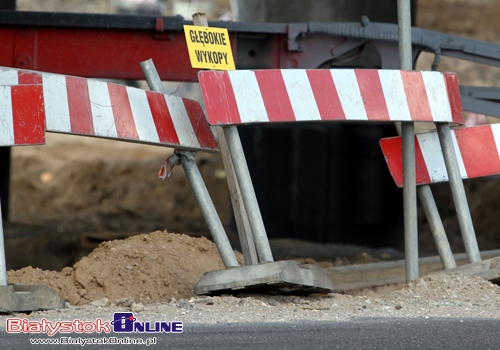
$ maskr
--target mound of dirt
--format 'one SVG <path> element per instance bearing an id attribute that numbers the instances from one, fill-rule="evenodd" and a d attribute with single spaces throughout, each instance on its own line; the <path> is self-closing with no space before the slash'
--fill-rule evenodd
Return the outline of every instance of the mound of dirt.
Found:
<path id="1" fill-rule="evenodd" d="M 145 303 L 164 302 L 172 297 L 187 298 L 193 296 L 193 288 L 205 272 L 223 269 L 224 266 L 214 243 L 203 237 L 195 238 L 180 234 L 157 231 L 152 233 L 134 236 L 127 239 L 104 242 L 89 255 L 81 260 L 72 267 L 66 267 L 60 272 L 41 270 L 37 268 L 28 267 L 15 271 L 9 271 L 8 280 L 12 283 L 45 284 L 51 287 L 55 292 L 72 305 L 79 305 L 106 298 L 112 303 L 119 299 L 132 297 L 135 301 Z M 243 260 L 241 253 L 235 252 L 241 265 Z"/>

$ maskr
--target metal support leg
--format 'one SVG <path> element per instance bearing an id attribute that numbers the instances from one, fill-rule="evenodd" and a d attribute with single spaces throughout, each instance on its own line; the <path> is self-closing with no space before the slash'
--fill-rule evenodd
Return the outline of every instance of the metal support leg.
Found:
<path id="1" fill-rule="evenodd" d="M 0 217 L 0 286 L 7 286 L 7 277 L 6 264 L 5 247 L 4 242 L 3 227 L 3 223 L 1 215 Z"/>
<path id="2" fill-rule="evenodd" d="M 238 131 L 236 126 L 226 126 L 224 130 L 228 146 L 238 182 L 242 195 L 244 203 L 253 235 L 255 245 L 260 262 L 272 262 L 274 261 L 260 211 L 246 161 Z"/>
<path id="3" fill-rule="evenodd" d="M 213 238 L 226 268 L 240 267 L 239 265 L 223 227 L 214 205 L 204 183 L 196 163 L 192 152 L 182 151 L 178 153 L 182 165 L 196 197 Z"/>
<path id="4" fill-rule="evenodd" d="M 418 252 L 417 208 L 416 195 L 416 181 L 415 158 L 414 129 L 414 124 L 410 122 L 405 122 L 401 124 L 402 129 L 403 155 L 403 189 L 404 211 L 404 227 L 405 249 L 406 271 L 406 279 L 407 283 L 419 277 Z"/>
<path id="5" fill-rule="evenodd" d="M 430 188 L 427 184 L 418 188 L 418 194 L 425 212 L 427 220 L 429 223 L 433 237 L 435 241 L 441 260 L 445 269 L 451 268 L 456 266 L 450 246 L 444 230 L 442 222 Z M 412 70 L 411 29 L 410 20 L 411 16 L 410 9 L 410 0 L 398 0 L 398 26 L 400 62 L 401 69 Z M 396 129 L 401 136 L 401 124 L 396 122 Z M 406 213 L 405 218 L 406 221 Z"/>
<path id="6" fill-rule="evenodd" d="M 465 192 L 454 148 L 450 129 L 449 125 L 445 123 L 438 123 L 437 128 L 438 134 L 448 174 L 452 195 L 457 213 L 459 223 L 468 259 L 470 263 L 481 261 L 480 254 Z"/>
<path id="7" fill-rule="evenodd" d="M 416 181 L 415 158 L 414 124 L 410 122 L 405 122 L 401 124 L 401 129 L 403 148 L 403 184 L 404 218 L 405 253 L 406 265 L 406 281 L 409 282 L 419 277 L 418 254 L 417 204 L 416 199 Z M 400 61 L 400 65 L 403 70 L 409 70 L 413 69 L 412 56 L 411 19 L 411 11 L 410 0 L 397 0 L 398 24 L 398 44 Z"/>
<path id="8" fill-rule="evenodd" d="M 194 153 L 186 151 L 180 151 L 178 154 L 182 165 L 189 181 L 192 187 L 210 231 L 216 245 L 226 268 L 239 267 L 238 263 L 217 212 L 213 203 L 194 159 Z M 148 84 L 151 90 L 164 93 L 164 88 L 156 69 L 151 59 L 140 63 L 140 65 L 145 76 Z"/>
<path id="9" fill-rule="evenodd" d="M 234 216 L 236 224 L 241 247 L 245 262 L 245 266 L 257 265 L 259 262 L 249 221 L 247 212 L 244 205 L 239 184 L 237 180 L 228 147 L 223 128 L 221 127 L 217 127 L 218 139 L 219 146 L 221 153 L 224 167 L 226 171 L 226 176 L 232 204 Z"/>
<path id="10" fill-rule="evenodd" d="M 456 267 L 456 263 L 454 259 L 452 251 L 443 226 L 430 186 L 426 185 L 417 187 L 417 191 L 428 222 L 430 226 L 431 232 L 437 247 L 438 253 L 441 259 L 444 269 L 448 269 Z"/>

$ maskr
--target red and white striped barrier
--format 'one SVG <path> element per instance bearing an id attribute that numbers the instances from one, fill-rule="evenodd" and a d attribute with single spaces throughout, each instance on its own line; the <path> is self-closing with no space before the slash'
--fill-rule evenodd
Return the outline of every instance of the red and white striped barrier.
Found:
<path id="1" fill-rule="evenodd" d="M 406 71 L 396 70 L 375 70 L 349 69 L 315 70 L 290 69 L 280 70 L 200 71 L 198 75 L 206 108 L 209 123 L 213 125 L 243 124 L 249 123 L 334 120 L 361 121 L 419 121 L 463 123 L 462 109 L 457 75 L 453 73 Z"/>
<path id="2" fill-rule="evenodd" d="M 451 134 L 462 178 L 466 179 L 500 174 L 500 124 L 493 124 L 474 127 L 453 129 Z M 429 184 L 448 181 L 448 177 L 437 132 L 416 135 L 415 149 L 416 157 L 416 179 L 417 185 Z M 380 144 L 392 176 L 398 186 L 402 188 L 402 149 L 400 137 L 381 139 Z"/>
<path id="3" fill-rule="evenodd" d="M 46 118 L 46 131 L 84 135 L 163 145 L 181 149 L 214 151 L 218 150 L 217 143 L 199 103 L 195 101 L 178 97 L 100 81 L 76 77 L 30 71 L 0 68 L 0 85 L 35 84 L 42 84 Z"/>
<path id="4" fill-rule="evenodd" d="M 30 145 L 45 144 L 45 117 L 43 99 L 43 91 L 41 85 L 19 85 L 15 86 L 0 86 L 0 146 Z"/>

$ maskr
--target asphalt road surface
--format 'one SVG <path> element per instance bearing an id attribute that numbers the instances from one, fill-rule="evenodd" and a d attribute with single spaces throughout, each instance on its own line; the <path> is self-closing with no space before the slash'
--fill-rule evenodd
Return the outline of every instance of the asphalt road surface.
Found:
<path id="1" fill-rule="evenodd" d="M 0 350 L 30 348 L 53 349 L 81 348 L 100 349 L 130 349 L 134 348 L 163 349 L 334 349 L 500 349 L 500 318 L 498 319 L 361 319 L 344 322 L 314 322 L 310 321 L 287 323 L 244 323 L 207 325 L 193 324 L 185 324 L 183 334 L 130 334 L 128 338 L 156 338 L 156 343 L 147 347 L 143 345 L 70 345 L 30 345 L 30 339 L 39 338 L 34 334 L 6 334 L 4 325 L 0 325 Z M 83 336 L 75 334 L 64 335 L 74 340 L 80 338 L 102 338 L 102 334 L 92 334 Z M 116 336 L 123 339 L 123 335 L 107 334 L 106 337 Z M 62 335 L 58 334 L 50 339 L 59 339 Z"/>

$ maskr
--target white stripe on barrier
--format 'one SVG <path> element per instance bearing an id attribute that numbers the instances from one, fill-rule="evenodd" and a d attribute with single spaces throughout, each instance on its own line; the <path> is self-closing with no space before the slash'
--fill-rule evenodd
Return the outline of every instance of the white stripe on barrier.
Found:
<path id="1" fill-rule="evenodd" d="M 67 85 L 65 76 L 48 74 L 43 74 L 42 77 L 44 98 L 46 114 L 47 115 L 46 126 L 47 130 L 56 130 L 59 132 L 71 132 L 71 125 L 69 109 L 67 95 Z"/>
<path id="2" fill-rule="evenodd" d="M 261 95 L 260 88 L 254 73 L 250 71 L 244 71 L 240 74 L 234 73 L 238 71 L 229 71 L 228 73 L 232 84 L 234 93 L 239 109 L 241 120 L 252 122 L 264 122 L 269 121 L 265 105 Z M 221 95 L 219 98 L 223 98 Z"/>
<path id="3" fill-rule="evenodd" d="M 182 100 L 173 96 L 169 96 L 165 95 L 165 99 L 171 114 L 178 115 L 184 115 L 184 118 L 177 118 L 173 119 L 174 126 L 178 133 L 180 143 L 186 145 L 190 145 L 194 148 L 199 148 L 200 146 L 198 139 L 197 139 L 195 131 L 191 122 L 190 122 L 186 108 Z"/>
<path id="4" fill-rule="evenodd" d="M 109 93 L 106 85 L 99 81 L 88 80 L 88 89 L 91 102 L 91 107 L 94 130 L 95 135 L 104 137 L 117 138 L 118 136 Z"/>
<path id="5" fill-rule="evenodd" d="M 19 83 L 17 71 L 13 70 L 3 70 L 1 71 L 0 72 L 0 85 L 18 85 Z"/>
<path id="6" fill-rule="evenodd" d="M 133 116 L 139 139 L 144 140 L 148 140 L 152 142 L 159 143 L 159 138 L 153 118 L 152 113 L 147 100 L 146 92 L 143 90 L 127 87 L 126 89 L 130 104 Z"/>
<path id="7" fill-rule="evenodd" d="M 383 90 L 384 96 L 388 96 L 391 98 L 385 98 L 389 114 L 391 120 L 406 121 L 412 121 L 410 112 L 400 72 L 397 70 L 380 70 L 379 74 L 381 85 Z"/>
<path id="8" fill-rule="evenodd" d="M 428 168 L 433 170 L 428 172 L 433 182 L 442 182 L 448 180 L 448 176 L 446 170 L 444 159 L 442 151 L 437 133 L 430 133 L 426 134 L 420 134 L 418 137 L 418 143 L 423 154 L 424 158 L 428 160 Z"/>
<path id="9" fill-rule="evenodd" d="M 321 118 L 309 80 L 305 70 L 290 70 L 281 71 L 288 94 L 296 120 L 301 121 L 308 121 L 321 120 Z"/>
<path id="10" fill-rule="evenodd" d="M 460 174 L 462 178 L 467 178 L 467 172 L 464 163 L 459 146 L 458 145 L 455 133 L 451 131 L 451 136 L 454 149 L 459 168 Z"/>
<path id="11" fill-rule="evenodd" d="M 492 127 L 491 129 L 494 139 L 496 147 L 497 152 L 500 159 L 500 127 Z"/>
<path id="12" fill-rule="evenodd" d="M 15 145 L 14 136 L 13 113 L 12 109 L 12 105 L 11 90 L 9 86 L 0 86 L 0 145 L 5 146 Z"/>
<path id="13" fill-rule="evenodd" d="M 345 70 L 339 69 L 337 70 L 331 70 L 332 77 L 337 87 L 337 92 L 343 108 L 345 115 L 349 116 L 348 120 L 360 120 L 367 121 L 368 117 L 356 76 L 354 70 Z"/>
<path id="14" fill-rule="evenodd" d="M 438 72 L 426 72 L 430 74 L 422 74 L 422 76 L 425 86 L 431 111 L 432 112 L 433 120 L 445 120 L 451 116 L 451 111 L 449 103 L 443 103 L 443 101 L 448 101 L 449 99 L 444 79 L 442 74 Z"/>

